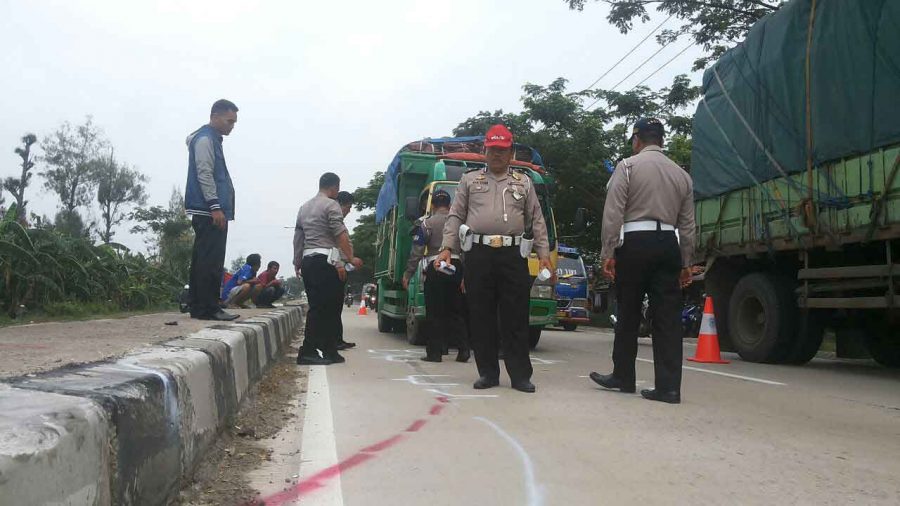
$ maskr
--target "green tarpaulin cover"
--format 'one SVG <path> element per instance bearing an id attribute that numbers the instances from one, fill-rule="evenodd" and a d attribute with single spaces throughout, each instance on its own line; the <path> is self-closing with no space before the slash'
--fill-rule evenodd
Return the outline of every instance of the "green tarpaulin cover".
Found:
<path id="1" fill-rule="evenodd" d="M 696 199 L 706 198 L 782 176 L 807 170 L 806 73 L 807 49 L 809 45 L 810 79 L 809 92 L 812 142 L 811 157 L 814 165 L 844 157 L 868 152 L 880 147 L 900 142 L 900 0 L 793 0 L 774 13 L 762 19 L 752 28 L 745 41 L 729 51 L 703 75 L 703 95 L 693 122 L 692 173 Z M 807 43 L 810 19 L 814 6 L 811 45 Z M 781 170 L 766 154 L 767 150 Z"/>

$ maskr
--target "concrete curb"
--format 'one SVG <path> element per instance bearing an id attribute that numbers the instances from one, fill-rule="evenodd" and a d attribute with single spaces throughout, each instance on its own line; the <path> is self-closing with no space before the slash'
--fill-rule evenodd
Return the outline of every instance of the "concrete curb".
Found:
<path id="1" fill-rule="evenodd" d="M 189 479 L 217 434 L 237 412 L 248 391 L 288 347 L 292 337 L 304 321 L 301 307 L 282 308 L 235 324 L 215 326 L 156 346 L 139 349 L 117 360 L 73 367 L 12 379 L 0 385 L 0 496 L 2 504 L 153 505 L 167 504 L 179 491 L 184 480 Z"/>

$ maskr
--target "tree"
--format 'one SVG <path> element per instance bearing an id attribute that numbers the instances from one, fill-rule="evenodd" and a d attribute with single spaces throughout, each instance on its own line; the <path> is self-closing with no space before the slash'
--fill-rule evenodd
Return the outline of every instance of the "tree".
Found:
<path id="1" fill-rule="evenodd" d="M 230 265 L 231 273 L 235 273 L 242 268 L 245 263 L 246 258 L 244 255 L 240 255 L 232 260 Z"/>
<path id="2" fill-rule="evenodd" d="M 135 169 L 117 162 L 111 153 L 109 157 L 95 161 L 92 170 L 97 188 L 96 198 L 100 206 L 103 223 L 103 228 L 100 232 L 101 240 L 107 244 L 111 242 L 114 234 L 113 228 L 123 222 L 128 216 L 127 209 L 132 206 L 145 205 L 148 197 L 144 185 L 147 181 L 147 177 Z"/>
<path id="3" fill-rule="evenodd" d="M 17 219 L 21 224 L 26 224 L 27 209 L 26 211 L 27 202 L 24 198 L 25 191 L 29 184 L 32 176 L 31 169 L 35 166 L 31 150 L 32 146 L 37 142 L 37 138 L 34 134 L 28 133 L 21 138 L 22 146 L 15 148 L 15 153 L 22 158 L 21 169 L 21 174 L 19 178 L 11 177 L 5 178 L 2 182 L 2 188 L 8 191 L 13 195 L 17 207 L 18 215 Z M 2 204 L 2 196 L 0 196 L 0 204 Z"/>
<path id="4" fill-rule="evenodd" d="M 134 233 L 153 233 L 148 242 L 153 260 L 166 271 L 180 280 L 187 283 L 192 253 L 193 235 L 191 222 L 184 213 L 184 200 L 183 195 L 177 188 L 173 188 L 168 206 L 155 206 L 148 208 L 138 208 L 131 215 L 131 219 L 139 223 L 130 230 Z"/>
<path id="5" fill-rule="evenodd" d="M 699 96 L 699 88 L 691 86 L 686 76 L 677 76 L 670 87 L 654 92 L 643 86 L 627 92 L 587 91 L 566 93 L 566 80 L 560 78 L 545 86 L 526 83 L 522 99 L 523 109 L 521 113 L 505 113 L 501 110 L 492 113 L 483 111 L 461 123 L 453 131 L 454 135 L 483 135 L 491 124 L 500 122 L 510 127 L 518 142 L 531 146 L 540 152 L 556 183 L 557 190 L 553 204 L 558 232 L 565 244 L 581 248 L 590 257 L 600 252 L 600 222 L 605 201 L 605 189 L 609 176 L 606 166 L 632 154 L 630 145 L 627 141 L 626 128 L 643 116 L 656 116 L 661 118 L 675 134 L 669 137 L 668 148 L 678 147 L 679 163 L 690 158 L 689 146 L 690 120 L 679 114 Z M 579 206 L 588 209 L 587 231 L 576 237 L 574 217 Z M 588 111 L 583 103 L 588 99 L 593 103 L 597 98 L 602 106 Z"/>
<path id="6" fill-rule="evenodd" d="M 42 161 L 50 167 L 40 174 L 45 178 L 44 188 L 57 194 L 60 199 L 62 208 L 67 216 L 77 212 L 77 208 L 89 205 L 92 199 L 92 192 L 97 181 L 93 174 L 94 162 L 107 143 L 100 129 L 93 124 L 92 119 L 89 115 L 84 124 L 74 127 L 67 121 L 55 132 L 44 139 L 42 147 L 45 154 Z"/>
<path id="7" fill-rule="evenodd" d="M 633 30 L 636 21 L 643 23 L 651 20 L 647 8 L 654 5 L 657 12 L 677 18 L 684 23 L 675 30 L 668 29 L 661 31 L 656 40 L 662 45 L 688 33 L 695 43 L 704 49 L 706 54 L 694 62 L 694 70 L 703 69 L 720 56 L 731 46 L 743 39 L 753 24 L 764 16 L 776 11 L 784 4 L 786 0 L 595 0 L 608 4 L 610 8 L 607 18 L 608 22 L 618 28 L 622 34 L 626 34 Z M 589 0 L 565 0 L 571 9 L 581 11 Z"/>

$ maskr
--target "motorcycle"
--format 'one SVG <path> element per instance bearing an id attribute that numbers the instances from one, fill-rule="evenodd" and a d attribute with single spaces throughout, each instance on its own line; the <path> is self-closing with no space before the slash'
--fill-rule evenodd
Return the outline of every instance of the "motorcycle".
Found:
<path id="1" fill-rule="evenodd" d="M 377 307 L 377 297 L 374 293 L 372 294 L 367 294 L 365 297 L 365 303 L 367 308 L 370 309 L 375 310 Z"/>
<path id="2" fill-rule="evenodd" d="M 353 304 L 353 298 L 352 294 L 349 293 L 345 295 L 345 297 L 344 302 L 347 307 L 351 307 Z"/>
<path id="3" fill-rule="evenodd" d="M 687 300 L 682 305 L 681 318 L 682 338 L 697 338 L 700 326 L 702 319 L 702 309 L 700 305 Z M 638 332 L 638 337 L 651 337 L 652 325 L 649 308 L 649 297 L 645 295 L 642 303 L 641 314 L 641 320 Z M 615 314 L 611 314 L 609 319 L 615 330 L 617 323 L 617 318 Z"/>

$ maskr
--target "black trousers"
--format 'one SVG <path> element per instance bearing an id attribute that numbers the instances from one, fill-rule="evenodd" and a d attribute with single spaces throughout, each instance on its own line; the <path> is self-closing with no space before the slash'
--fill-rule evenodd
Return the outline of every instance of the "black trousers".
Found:
<path id="1" fill-rule="evenodd" d="M 426 309 L 426 326 L 428 337 L 426 348 L 427 357 L 440 358 L 444 349 L 449 343 L 451 335 L 458 338 L 460 352 L 467 350 L 467 339 L 465 325 L 463 318 L 463 299 L 460 287 L 463 277 L 463 266 L 459 260 L 452 260 L 453 264 L 457 269 L 455 274 L 451 276 L 438 272 L 430 261 L 426 269 L 425 276 L 424 290 Z"/>
<path id="2" fill-rule="evenodd" d="M 266 305 L 271 304 L 283 296 L 285 291 L 283 287 L 279 285 L 275 285 L 262 289 L 257 296 L 256 304 L 261 305 Z"/>
<path id="3" fill-rule="evenodd" d="M 475 244 L 466 255 L 465 285 L 469 311 L 471 334 L 470 344 L 474 352 L 479 375 L 492 379 L 499 379 L 498 343 L 502 342 L 507 372 L 513 382 L 529 380 L 533 372 L 529 354 L 528 326 L 529 322 L 529 302 L 532 279 L 528 271 L 527 260 L 521 257 L 518 246 L 496 248 Z"/>
<path id="4" fill-rule="evenodd" d="M 193 246 L 189 285 L 190 312 L 192 317 L 199 317 L 212 315 L 220 310 L 219 301 L 226 250 L 227 234 L 227 227 L 223 230 L 214 225 L 211 217 L 195 215 L 192 218 L 192 225 L 195 235 Z"/>
<path id="5" fill-rule="evenodd" d="M 314 356 L 319 349 L 326 358 L 336 353 L 341 315 L 341 308 L 343 284 L 339 279 L 336 268 L 328 262 L 326 255 L 311 255 L 303 257 L 301 264 L 301 272 L 309 303 L 304 342 L 301 351 L 301 355 Z"/>
<path id="6" fill-rule="evenodd" d="M 675 233 L 670 231 L 644 231 L 627 233 L 622 246 L 616 250 L 616 288 L 618 321 L 616 327 L 613 354 L 614 376 L 628 385 L 635 385 L 635 361 L 638 347 L 637 340 L 644 294 L 648 294 L 652 324 L 652 339 L 656 388 L 665 391 L 680 391 L 683 355 L 680 316 L 682 303 L 679 276 L 681 268 L 681 256 Z"/>

